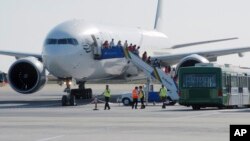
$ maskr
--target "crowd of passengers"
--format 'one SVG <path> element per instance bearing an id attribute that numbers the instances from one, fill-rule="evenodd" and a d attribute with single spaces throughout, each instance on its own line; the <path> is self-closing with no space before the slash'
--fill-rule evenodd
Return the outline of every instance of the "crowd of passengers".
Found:
<path id="1" fill-rule="evenodd" d="M 122 44 L 120 40 L 119 40 L 115 46 L 114 39 L 113 39 L 109 42 L 106 40 L 102 45 L 102 46 L 104 49 L 115 48 L 124 48 L 122 47 L 129 49 L 127 50 L 133 53 L 138 56 L 139 56 L 140 53 L 139 52 L 140 46 L 135 45 L 134 46 L 131 42 L 129 46 L 127 41 L 126 39 L 123 45 Z M 151 56 L 147 56 L 147 52 L 145 51 L 142 56 L 142 60 L 150 65 L 154 67 L 159 67 L 160 69 L 161 65 L 159 64 L 161 64 L 161 60 L 158 60 L 157 58 L 153 60 L 152 61 Z"/>

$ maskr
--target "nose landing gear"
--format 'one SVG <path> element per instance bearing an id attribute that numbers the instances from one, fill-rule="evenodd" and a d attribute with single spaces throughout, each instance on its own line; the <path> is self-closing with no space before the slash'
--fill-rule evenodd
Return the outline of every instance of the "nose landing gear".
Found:
<path id="1" fill-rule="evenodd" d="M 77 104 L 76 105 L 75 95 L 72 94 L 70 86 L 70 80 L 66 80 L 66 87 L 64 91 L 65 93 L 66 91 L 67 95 L 63 95 L 62 98 L 62 106 L 76 106 Z"/>
<path id="2" fill-rule="evenodd" d="M 63 95 L 62 98 L 62 106 L 74 106 L 78 105 L 76 103 L 76 99 L 91 99 L 92 97 L 92 89 L 85 89 L 85 82 L 80 82 L 78 83 L 79 87 L 78 89 L 71 89 L 70 86 L 70 80 L 66 80 L 66 87 L 64 91 L 65 93 L 66 91 L 67 95 Z"/>

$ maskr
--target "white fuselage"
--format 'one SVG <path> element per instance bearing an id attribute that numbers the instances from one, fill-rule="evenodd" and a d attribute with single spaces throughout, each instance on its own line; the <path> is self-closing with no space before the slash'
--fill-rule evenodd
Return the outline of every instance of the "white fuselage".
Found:
<path id="1" fill-rule="evenodd" d="M 97 60 L 93 59 L 93 42 L 94 44 L 93 35 L 101 44 L 106 40 L 110 42 L 113 37 L 116 45 L 119 40 L 121 40 L 123 45 L 126 39 L 129 45 L 131 43 L 141 47 L 140 54 L 147 50 L 148 56 L 153 54 L 153 50 L 158 50 L 164 47 L 166 48 L 166 36 L 162 33 L 153 30 L 151 31 L 142 30 L 138 28 L 124 28 L 111 26 L 107 26 L 96 24 L 91 24 L 87 22 L 80 20 L 73 20 L 61 24 L 55 27 L 47 36 L 44 45 L 43 49 L 42 56 L 43 61 L 46 68 L 49 72 L 57 77 L 62 78 L 69 78 L 69 77 L 81 80 L 106 79 L 118 76 L 124 73 L 128 65 L 126 58 L 120 58 Z M 77 43 L 74 42 L 76 39 Z"/>

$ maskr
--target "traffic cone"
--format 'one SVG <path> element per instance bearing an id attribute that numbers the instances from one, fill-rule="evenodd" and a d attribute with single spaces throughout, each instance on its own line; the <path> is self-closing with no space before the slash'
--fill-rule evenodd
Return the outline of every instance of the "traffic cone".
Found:
<path id="1" fill-rule="evenodd" d="M 92 110 L 99 110 L 97 107 L 98 100 L 96 96 L 94 99 L 95 108 Z"/>

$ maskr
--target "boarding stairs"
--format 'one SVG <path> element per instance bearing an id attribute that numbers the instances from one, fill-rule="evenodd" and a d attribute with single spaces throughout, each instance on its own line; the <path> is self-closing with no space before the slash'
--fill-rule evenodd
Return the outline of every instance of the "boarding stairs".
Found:
<path id="1" fill-rule="evenodd" d="M 147 77 L 152 78 L 157 80 L 167 88 L 169 92 L 168 91 L 168 96 L 174 101 L 180 100 L 179 99 L 178 90 L 177 86 L 174 81 L 171 77 L 171 76 L 167 74 L 162 70 L 159 68 L 150 66 L 150 65 L 145 62 L 139 57 L 133 53 L 129 51 L 127 50 L 129 49 L 124 49 L 124 56 L 135 65 L 144 72 L 147 76 Z"/>

